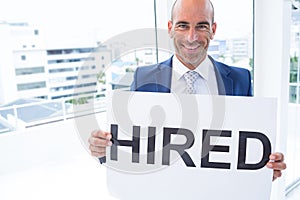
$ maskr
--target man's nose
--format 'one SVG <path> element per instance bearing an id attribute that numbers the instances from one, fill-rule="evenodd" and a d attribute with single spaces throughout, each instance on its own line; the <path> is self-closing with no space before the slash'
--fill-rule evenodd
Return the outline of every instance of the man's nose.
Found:
<path id="1" fill-rule="evenodd" d="M 188 42 L 192 43 L 193 42 L 197 40 L 198 40 L 198 35 L 195 29 L 194 28 L 190 28 L 190 30 L 189 30 L 187 38 Z"/>

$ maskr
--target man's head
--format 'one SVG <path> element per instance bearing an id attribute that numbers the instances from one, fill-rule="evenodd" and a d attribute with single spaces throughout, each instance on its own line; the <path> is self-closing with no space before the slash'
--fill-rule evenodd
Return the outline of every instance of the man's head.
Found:
<path id="1" fill-rule="evenodd" d="M 212 3 L 208 0 L 176 0 L 173 6 L 172 10 L 171 19 L 168 23 L 168 31 L 170 36 L 173 40 L 176 54 L 177 58 L 187 67 L 191 69 L 195 69 L 206 57 L 210 41 L 214 37 L 216 29 L 216 24 L 214 21 L 214 9 Z"/>

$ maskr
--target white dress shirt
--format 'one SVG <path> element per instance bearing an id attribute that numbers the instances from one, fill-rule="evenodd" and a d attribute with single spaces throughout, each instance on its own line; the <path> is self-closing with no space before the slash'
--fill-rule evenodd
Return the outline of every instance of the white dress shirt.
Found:
<path id="1" fill-rule="evenodd" d="M 207 55 L 205 59 L 194 71 L 195 71 L 199 73 L 200 77 L 196 80 L 194 84 L 195 88 L 197 94 L 201 94 L 218 95 L 218 89 L 216 77 L 214 68 L 213 64 Z M 186 90 L 186 82 L 183 76 L 186 72 L 190 70 L 180 62 L 176 56 L 174 54 L 172 61 L 172 68 L 171 92 L 174 93 L 187 93 Z"/>

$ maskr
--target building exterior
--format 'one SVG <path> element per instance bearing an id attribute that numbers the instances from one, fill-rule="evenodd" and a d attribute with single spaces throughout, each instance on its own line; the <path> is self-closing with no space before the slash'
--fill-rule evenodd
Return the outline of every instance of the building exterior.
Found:
<path id="1" fill-rule="evenodd" d="M 0 53 L 1 57 L 0 62 L 0 103 L 8 102 L 17 98 L 20 96 L 25 96 L 29 94 L 25 90 L 31 89 L 31 96 L 40 95 L 46 95 L 47 91 L 45 87 L 46 85 L 46 77 L 44 76 L 46 63 L 46 53 L 40 38 L 39 31 L 30 26 L 26 23 L 10 23 L 2 22 L 0 25 L 0 38 L 1 42 Z M 31 78 L 29 79 L 29 74 Z"/>
<path id="2" fill-rule="evenodd" d="M 64 97 L 71 99 L 75 96 L 92 94 L 97 92 L 97 73 L 103 70 L 107 64 L 111 62 L 111 51 L 104 46 L 98 46 L 97 42 L 81 42 L 79 46 L 71 45 L 67 45 L 63 46 L 59 45 L 56 47 L 52 45 L 50 49 L 46 46 L 45 38 L 40 30 L 26 23 L 14 23 L 0 22 L 0 53 L 1 57 L 0 62 L 0 104 L 11 102 L 19 98 L 29 98 L 56 99 Z"/>
<path id="3" fill-rule="evenodd" d="M 19 23 L 13 24 L 9 23 L 11 38 L 13 42 L 13 47 L 12 52 L 13 62 L 11 67 L 14 71 L 15 77 L 15 84 L 12 80 L 9 84 L 15 85 L 16 93 L 15 99 L 20 98 L 36 97 L 39 98 L 47 98 L 48 91 L 47 86 L 47 78 L 46 73 L 47 61 L 46 63 L 47 58 L 43 36 L 37 28 L 33 27 L 26 23 Z"/>
<path id="4" fill-rule="evenodd" d="M 224 58 L 224 57 L 226 53 L 226 41 L 224 40 L 212 40 L 210 43 L 210 45 L 208 51 L 209 55 L 210 55 L 216 59 L 218 59 L 222 57 Z"/>
<path id="5" fill-rule="evenodd" d="M 81 48 L 65 49 L 55 49 L 47 50 L 47 68 L 48 82 L 49 94 L 48 98 L 51 99 L 67 98 L 71 99 L 79 95 L 92 95 L 97 92 L 97 74 L 102 71 L 104 71 L 107 64 L 111 62 L 111 55 L 110 51 L 105 48 L 87 47 L 79 47 Z"/>
<path id="6" fill-rule="evenodd" d="M 231 52 L 229 53 L 231 54 L 233 59 L 236 60 L 241 60 L 247 58 L 249 58 L 251 54 L 249 50 L 249 44 L 251 44 L 248 40 L 247 38 L 237 38 L 230 40 L 230 42 L 229 46 Z"/>

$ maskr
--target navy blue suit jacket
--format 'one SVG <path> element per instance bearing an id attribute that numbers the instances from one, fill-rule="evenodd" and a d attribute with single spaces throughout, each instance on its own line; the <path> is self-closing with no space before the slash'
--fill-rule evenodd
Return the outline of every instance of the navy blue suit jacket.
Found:
<path id="1" fill-rule="evenodd" d="M 149 66 L 142 67 L 138 67 L 134 74 L 134 78 L 133 82 L 131 86 L 131 91 L 157 92 L 161 92 L 170 93 L 172 73 L 172 56 L 171 58 L 161 63 Z M 209 58 L 212 62 L 214 66 L 218 88 L 219 93 L 220 95 L 243 96 L 252 96 L 251 76 L 249 71 L 246 69 L 229 66 L 222 63 L 216 61 L 209 56 Z"/>

